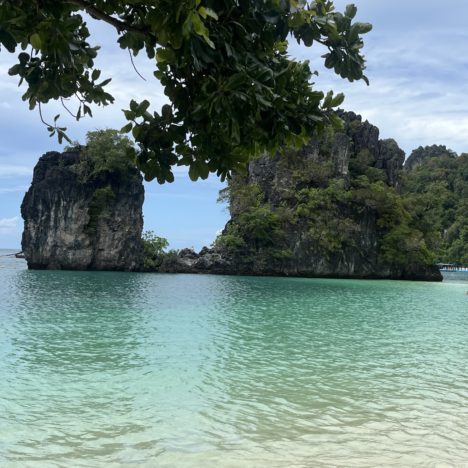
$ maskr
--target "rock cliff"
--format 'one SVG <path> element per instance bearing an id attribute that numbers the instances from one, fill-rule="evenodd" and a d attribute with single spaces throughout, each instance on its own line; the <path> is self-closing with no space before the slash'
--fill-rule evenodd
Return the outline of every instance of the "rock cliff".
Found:
<path id="1" fill-rule="evenodd" d="M 405 163 L 401 187 L 401 192 L 414 217 L 419 221 L 419 229 L 423 232 L 426 242 L 434 253 L 437 263 L 451 263 L 457 265 L 468 265 L 468 153 L 458 154 L 444 146 L 432 146 L 420 147 L 413 151 Z"/>
<path id="2" fill-rule="evenodd" d="M 406 160 L 404 166 L 404 170 L 409 171 L 413 170 L 423 165 L 427 161 L 432 158 L 442 158 L 446 157 L 451 158 L 456 158 L 457 154 L 443 145 L 431 145 L 433 146 L 420 147 L 412 151 L 410 155 Z"/>
<path id="3" fill-rule="evenodd" d="M 129 167 L 126 171 L 110 170 L 95 170 L 91 161 L 84 161 L 79 151 L 72 151 L 64 153 L 50 152 L 41 157 L 34 170 L 32 185 L 25 196 L 20 210 L 25 223 L 22 241 L 22 246 L 29 268 L 36 269 L 107 270 L 131 271 L 140 269 L 143 259 L 143 251 L 141 235 L 143 225 L 142 208 L 144 197 L 144 190 L 141 176 L 136 168 Z"/>
<path id="4" fill-rule="evenodd" d="M 441 281 L 440 271 L 434 267 L 422 234 L 415 228 L 398 192 L 405 155 L 394 140 L 379 140 L 379 129 L 353 113 L 341 113 L 345 128 L 337 132 L 331 130 L 319 140 L 312 140 L 299 151 L 285 151 L 272 157 L 264 156 L 252 161 L 247 175 L 233 177 L 225 194 L 229 202 L 231 218 L 213 249 L 203 249 L 199 254 L 188 250 L 181 251 L 178 256 L 162 266 L 162 271 L 206 272 L 236 274 L 279 275 L 355 278 L 382 278 Z"/>

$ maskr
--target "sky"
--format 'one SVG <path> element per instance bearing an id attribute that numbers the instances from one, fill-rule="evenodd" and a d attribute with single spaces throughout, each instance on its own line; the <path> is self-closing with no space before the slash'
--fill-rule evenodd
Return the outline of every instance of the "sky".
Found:
<path id="1" fill-rule="evenodd" d="M 468 28 L 468 1 L 458 0 L 354 0 L 358 10 L 357 20 L 374 24 L 374 31 L 364 36 L 369 87 L 362 82 L 348 83 L 324 68 L 320 55 L 325 52 L 318 44 L 310 48 L 301 47 L 291 40 L 290 54 L 300 60 L 308 59 L 320 75 L 314 79 L 316 88 L 346 93 L 343 109 L 354 111 L 380 128 L 381 138 L 394 138 L 407 155 L 416 147 L 434 144 L 443 144 L 459 153 L 468 151 Z M 25 88 L 18 88 L 16 78 L 8 76 L 7 69 L 15 63 L 14 56 L 3 51 L 0 55 L 0 248 L 20 249 L 23 225 L 20 213 L 21 201 L 31 182 L 33 168 L 39 157 L 47 151 L 62 150 L 57 142 L 50 138 L 36 111 L 31 112 L 21 98 Z M 171 248 L 193 247 L 197 250 L 211 244 L 228 219 L 227 207 L 217 203 L 218 192 L 223 186 L 214 175 L 205 181 L 190 182 L 186 170 L 178 167 L 174 184 L 159 185 L 155 181 L 145 185 L 146 192 L 144 210 L 145 230 L 152 230 L 169 240 Z M 51 118 L 59 112 L 73 140 L 84 142 L 86 132 L 102 128 L 121 128 L 125 122 L 121 109 L 128 108 L 129 99 L 149 99 L 156 110 L 166 102 L 161 86 L 152 76 L 153 65 L 141 55 L 135 59 L 136 65 L 146 81 L 138 77 L 132 67 L 127 53 L 115 46 L 115 32 L 109 25 L 92 22 L 89 26 L 93 33 L 93 44 L 102 46 L 96 65 L 103 70 L 102 77 L 113 77 L 109 90 L 117 99 L 113 106 L 93 109 L 94 118 L 76 122 L 54 103 L 45 107 L 44 114 Z M 349 1 L 335 0 L 336 9 L 342 12 Z"/>

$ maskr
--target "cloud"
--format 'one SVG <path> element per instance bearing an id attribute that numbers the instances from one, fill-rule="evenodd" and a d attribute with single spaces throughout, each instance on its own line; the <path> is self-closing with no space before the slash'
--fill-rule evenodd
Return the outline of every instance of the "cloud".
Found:
<path id="1" fill-rule="evenodd" d="M 13 232 L 17 230 L 19 217 L 15 216 L 16 217 L 8 218 L 0 218 L 0 234 L 8 234 Z"/>
<path id="2" fill-rule="evenodd" d="M 360 82 L 350 83 L 336 76 L 333 72 L 324 69 L 322 55 L 325 51 L 320 47 L 308 49 L 291 44 L 292 54 L 301 60 L 310 59 L 312 68 L 320 70 L 320 75 L 314 78 L 317 89 L 326 91 L 332 89 L 336 92 L 344 92 L 346 99 L 342 107 L 360 114 L 381 129 L 381 138 L 394 138 L 407 153 L 420 145 L 443 144 L 460 153 L 468 150 L 466 122 L 468 86 L 468 62 L 465 54 L 468 35 L 465 27 L 459 27 L 468 14 L 468 5 L 454 0 L 447 0 L 442 11 L 439 2 L 432 0 L 410 2 L 399 0 L 389 2 L 365 0 L 356 0 L 360 21 L 368 21 L 374 24 L 374 31 L 364 36 L 365 46 L 364 51 L 368 67 L 366 73 L 370 80 L 369 88 Z M 336 8 L 342 11 L 347 0 L 335 0 Z"/>
<path id="3" fill-rule="evenodd" d="M 15 177 L 28 176 L 32 176 L 33 168 L 30 166 L 25 166 L 5 164 L 0 164 L 0 177 Z"/>
<path id="4" fill-rule="evenodd" d="M 4 193 L 8 193 L 25 192 L 28 190 L 28 186 L 24 185 L 20 186 L 8 187 L 0 187 L 0 194 Z"/>

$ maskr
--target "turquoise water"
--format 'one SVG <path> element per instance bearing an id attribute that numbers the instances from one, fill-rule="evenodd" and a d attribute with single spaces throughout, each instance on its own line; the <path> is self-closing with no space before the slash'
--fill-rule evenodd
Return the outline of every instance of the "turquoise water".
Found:
<path id="1" fill-rule="evenodd" d="M 22 260 L 0 258 L 0 467 L 86 467 L 123 466 L 176 467 L 285 467 L 468 466 L 468 283 L 460 281 L 439 284 L 400 282 L 109 273 L 26 271 Z"/>

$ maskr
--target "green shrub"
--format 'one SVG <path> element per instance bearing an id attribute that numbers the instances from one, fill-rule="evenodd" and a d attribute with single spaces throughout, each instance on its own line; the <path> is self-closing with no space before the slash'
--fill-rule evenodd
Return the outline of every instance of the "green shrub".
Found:
<path id="1" fill-rule="evenodd" d="M 112 189 L 112 188 L 109 184 L 108 186 L 101 188 L 95 190 L 90 203 L 88 210 L 89 219 L 88 223 L 86 227 L 86 232 L 90 235 L 95 235 L 99 221 L 102 215 L 105 210 L 115 199 L 115 194 Z"/>
<path id="2" fill-rule="evenodd" d="M 144 249 L 144 268 L 150 270 L 158 268 L 162 264 L 165 253 L 165 249 L 167 248 L 169 244 L 166 238 L 160 237 L 156 235 L 153 231 L 147 231 L 143 233 L 142 238 Z"/>

